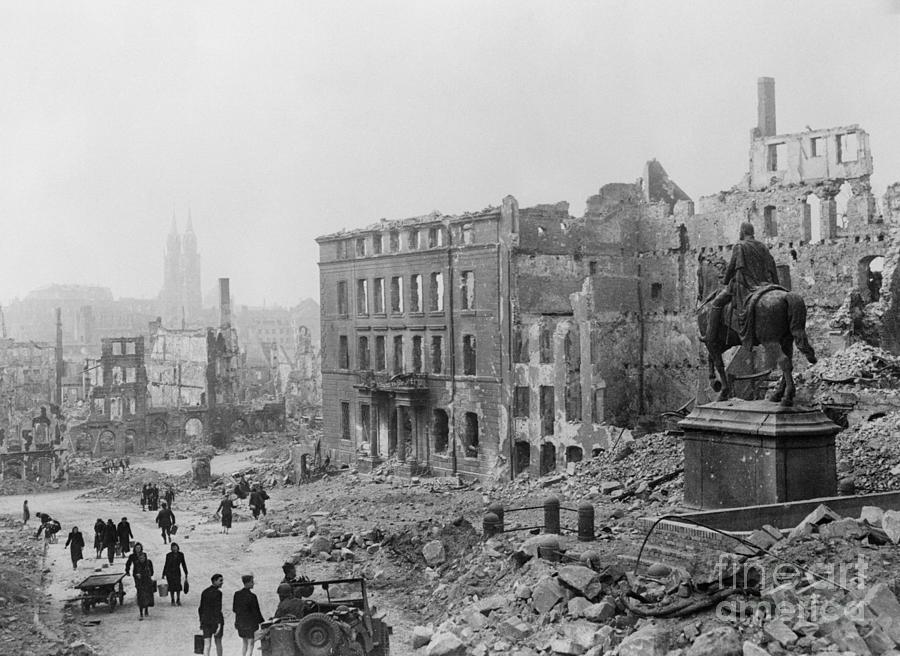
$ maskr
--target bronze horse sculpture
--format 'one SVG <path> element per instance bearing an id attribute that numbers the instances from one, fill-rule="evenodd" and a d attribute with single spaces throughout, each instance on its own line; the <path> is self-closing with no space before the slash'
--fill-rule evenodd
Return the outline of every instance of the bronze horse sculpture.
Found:
<path id="1" fill-rule="evenodd" d="M 756 305 L 752 323 L 752 330 L 759 345 L 777 344 L 782 354 L 777 361 L 783 375 L 776 387 L 768 392 L 765 400 L 779 402 L 783 406 L 793 406 L 795 391 L 793 379 L 793 348 L 794 344 L 812 365 L 817 361 L 814 350 L 809 341 L 805 330 L 807 310 L 804 300 L 799 294 L 778 288 L 766 292 L 761 295 Z M 722 401 L 731 398 L 732 391 L 726 374 L 722 356 L 725 351 L 742 344 L 739 336 L 728 321 L 729 312 L 723 314 L 723 324 L 718 332 L 719 337 L 706 345 L 709 357 L 709 378 L 713 389 L 719 392 L 717 400 Z M 697 309 L 697 321 L 700 334 L 706 336 L 710 302 L 719 290 L 714 290 Z"/>

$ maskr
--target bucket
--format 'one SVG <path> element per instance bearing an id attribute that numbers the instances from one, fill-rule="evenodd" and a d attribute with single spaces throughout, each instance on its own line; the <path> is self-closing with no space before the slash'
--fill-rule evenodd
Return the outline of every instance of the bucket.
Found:
<path id="1" fill-rule="evenodd" d="M 158 588 L 159 596 L 165 598 L 168 594 L 168 584 L 164 582 L 158 583 Z"/>

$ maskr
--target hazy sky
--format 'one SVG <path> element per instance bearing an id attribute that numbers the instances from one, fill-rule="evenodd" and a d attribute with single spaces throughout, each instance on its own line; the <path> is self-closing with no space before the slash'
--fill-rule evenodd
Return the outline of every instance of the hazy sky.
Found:
<path id="1" fill-rule="evenodd" d="M 0 298 L 6 301 L 52 281 L 109 285 L 117 296 L 156 296 L 162 284 L 162 252 L 174 211 L 182 228 L 190 207 L 203 259 L 204 292 L 221 276 L 230 276 L 237 303 L 289 303 L 318 294 L 316 235 L 390 218 L 481 209 L 512 193 L 522 206 L 568 199 L 573 215 L 583 214 L 585 199 L 606 182 L 636 180 L 644 161 L 655 156 L 694 199 L 733 186 L 747 168 L 748 135 L 756 120 L 756 79 L 775 76 L 779 133 L 858 123 L 870 132 L 878 192 L 900 177 L 900 13 L 893 0 L 705 2 L 499 1 L 245 2 L 44 2 L 3 0 L 0 7 Z"/>

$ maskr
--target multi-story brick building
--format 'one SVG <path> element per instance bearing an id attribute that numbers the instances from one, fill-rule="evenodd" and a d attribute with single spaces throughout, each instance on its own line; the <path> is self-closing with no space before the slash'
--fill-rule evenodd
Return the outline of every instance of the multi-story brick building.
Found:
<path id="1" fill-rule="evenodd" d="M 615 442 L 622 426 L 656 422 L 662 412 L 709 399 L 708 372 L 693 310 L 723 269 L 743 220 L 757 225 L 756 235 L 772 249 L 783 285 L 806 298 L 811 338 L 818 353 L 829 354 L 837 343 L 861 336 L 900 353 L 900 312 L 896 250 L 891 230 L 900 222 L 900 184 L 889 186 L 880 215 L 868 181 L 873 169 L 867 134 L 856 125 L 794 134 L 775 133 L 774 82 L 763 78 L 759 84 L 759 122 L 752 132 L 747 174 L 737 186 L 694 203 L 653 159 L 635 183 L 608 183 L 587 200 L 584 216 L 572 217 L 567 202 L 521 209 L 507 196 L 499 207 L 459 216 L 428 215 L 319 237 L 322 328 L 323 415 L 325 439 L 335 458 L 365 463 L 393 454 L 436 471 L 479 475 L 542 474 Z M 735 375 L 772 368 L 771 355 L 758 350 L 735 355 L 727 372 Z M 848 328 L 846 310 L 855 303 L 861 318 Z"/>

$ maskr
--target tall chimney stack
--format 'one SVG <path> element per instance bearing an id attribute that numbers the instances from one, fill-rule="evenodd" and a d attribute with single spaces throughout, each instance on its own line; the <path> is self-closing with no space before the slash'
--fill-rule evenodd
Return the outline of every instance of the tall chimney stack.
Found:
<path id="1" fill-rule="evenodd" d="M 231 326 L 231 312 L 230 289 L 230 282 L 229 278 L 219 278 L 220 312 L 220 328 L 226 328 Z"/>
<path id="2" fill-rule="evenodd" d="M 55 308 L 56 322 L 56 337 L 55 360 L 55 403 L 61 406 L 63 401 L 62 396 L 62 379 L 64 374 L 65 364 L 63 358 L 63 337 L 61 313 L 61 308 Z"/>
<path id="3" fill-rule="evenodd" d="M 759 135 L 763 137 L 773 136 L 777 134 L 776 127 L 775 88 L 775 82 L 774 78 L 768 77 L 760 77 L 758 80 L 758 125 Z"/>

